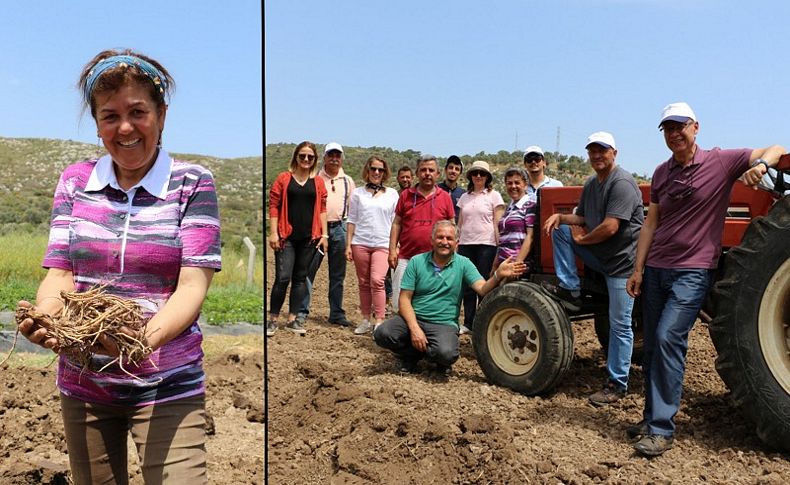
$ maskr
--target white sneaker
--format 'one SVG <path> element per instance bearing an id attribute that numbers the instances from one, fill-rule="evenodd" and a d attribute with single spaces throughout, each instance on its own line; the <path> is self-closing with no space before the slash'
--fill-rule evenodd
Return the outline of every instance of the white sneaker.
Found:
<path id="1" fill-rule="evenodd" d="M 363 320 L 356 328 L 353 334 L 360 335 L 364 334 L 368 332 L 372 329 L 372 327 L 371 323 L 367 320 Z"/>
<path id="2" fill-rule="evenodd" d="M 471 333 L 471 330 L 467 327 L 465 325 L 461 325 L 460 327 L 459 334 L 462 335 Z"/>

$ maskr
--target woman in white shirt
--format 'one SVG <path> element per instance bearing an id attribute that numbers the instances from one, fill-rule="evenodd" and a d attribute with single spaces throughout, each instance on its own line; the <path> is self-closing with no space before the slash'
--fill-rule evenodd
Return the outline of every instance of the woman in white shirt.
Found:
<path id="1" fill-rule="evenodd" d="M 498 242 L 498 223 L 504 211 L 504 202 L 499 192 L 493 190 L 493 178 L 487 162 L 483 161 L 475 161 L 466 173 L 469 183 L 467 192 L 460 197 L 458 204 L 460 210 L 458 224 L 460 234 L 458 246 L 458 253 L 470 259 L 482 276 L 489 275 L 496 255 Z M 478 303 L 478 295 L 469 287 L 465 286 L 463 295 L 464 315 L 464 323 L 460 330 L 463 335 L 471 330 Z"/>
<path id="2" fill-rule="evenodd" d="M 346 259 L 354 262 L 358 279 L 360 298 L 360 310 L 364 319 L 354 331 L 355 334 L 363 334 L 369 331 L 384 320 L 386 300 L 384 281 L 388 270 L 389 235 L 398 198 L 397 190 L 383 186 L 390 176 L 390 170 L 385 160 L 372 155 L 367 161 L 361 174 L 366 186 L 355 189 L 351 196 L 347 227 Z"/>

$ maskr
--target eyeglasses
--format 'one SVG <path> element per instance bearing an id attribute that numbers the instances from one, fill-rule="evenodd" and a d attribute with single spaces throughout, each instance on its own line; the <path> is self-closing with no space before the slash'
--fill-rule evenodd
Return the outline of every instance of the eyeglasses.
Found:
<path id="1" fill-rule="evenodd" d="M 688 126 L 694 123 L 692 119 L 684 123 L 674 122 L 666 122 L 662 124 L 658 129 L 666 133 L 671 133 L 677 131 L 682 131 Z"/>
<path id="2" fill-rule="evenodd" d="M 381 167 L 369 167 L 368 170 L 372 172 L 378 172 L 383 173 L 385 172 L 385 168 Z"/>
<path id="3" fill-rule="evenodd" d="M 298 154 L 297 157 L 300 160 L 305 161 L 303 160 L 311 161 L 315 160 L 315 155 L 307 154 Z"/>
<path id="4" fill-rule="evenodd" d="M 480 176 L 480 177 L 488 175 L 484 172 L 480 171 L 473 171 L 475 172 L 470 172 L 469 175 L 471 177 L 476 177 Z"/>
<path id="5" fill-rule="evenodd" d="M 336 191 L 335 186 L 335 179 L 330 179 L 331 184 L 331 188 L 332 192 L 334 192 Z"/>
<path id="6" fill-rule="evenodd" d="M 539 163 L 539 162 L 544 160 L 544 158 L 539 156 L 529 156 L 525 157 L 524 162 L 530 164 L 535 163 Z"/>

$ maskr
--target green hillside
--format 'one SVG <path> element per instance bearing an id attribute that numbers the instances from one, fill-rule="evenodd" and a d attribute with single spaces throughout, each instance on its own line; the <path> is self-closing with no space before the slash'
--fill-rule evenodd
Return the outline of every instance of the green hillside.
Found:
<path id="1" fill-rule="evenodd" d="M 0 189 L 0 235 L 18 232 L 47 234 L 53 193 L 60 173 L 69 164 L 97 156 L 97 146 L 79 142 L 52 139 L 8 138 L 0 137 Z M 261 204 L 262 162 L 260 157 L 226 159 L 202 155 L 171 153 L 175 158 L 198 163 L 211 170 L 215 178 L 219 200 L 222 225 L 222 237 L 224 245 L 236 248 L 242 248 L 242 237 L 247 236 L 261 249 L 263 216 Z"/>

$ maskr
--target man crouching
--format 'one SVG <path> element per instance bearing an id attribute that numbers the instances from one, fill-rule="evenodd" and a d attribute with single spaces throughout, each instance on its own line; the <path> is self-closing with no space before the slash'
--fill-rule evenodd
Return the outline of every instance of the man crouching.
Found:
<path id="1" fill-rule="evenodd" d="M 440 220 L 434 224 L 431 235 L 432 250 L 413 257 L 409 262 L 403 276 L 399 301 L 399 314 L 385 321 L 374 330 L 373 337 L 379 346 L 393 351 L 399 359 L 399 372 L 417 372 L 417 362 L 424 357 L 435 363 L 440 374 L 446 376 L 450 374 L 452 365 L 459 357 L 458 323 L 462 288 L 462 282 L 468 285 L 481 297 L 497 286 L 502 278 L 521 276 L 526 266 L 521 262 L 513 262 L 510 258 L 501 264 L 490 279 L 485 281 L 469 258 L 456 254 L 457 238 L 457 228 L 453 220 Z"/>

